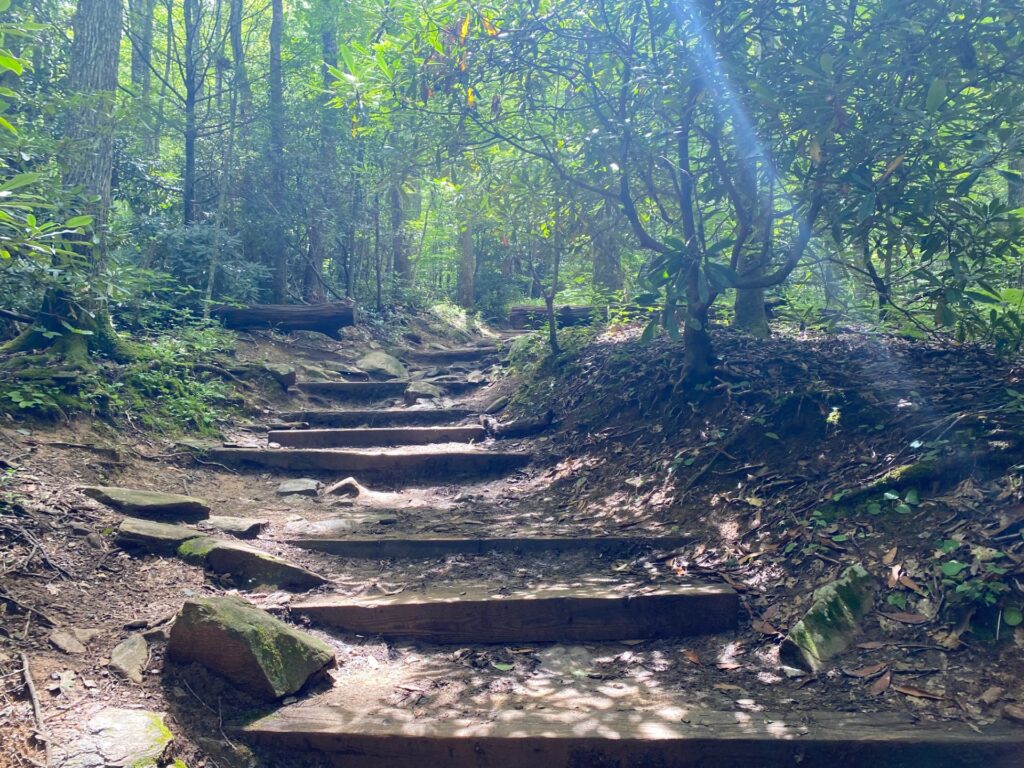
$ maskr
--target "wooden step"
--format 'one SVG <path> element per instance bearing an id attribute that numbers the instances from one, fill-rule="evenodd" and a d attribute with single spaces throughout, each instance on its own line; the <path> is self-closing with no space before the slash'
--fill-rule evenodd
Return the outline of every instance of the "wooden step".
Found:
<path id="1" fill-rule="evenodd" d="M 398 408 L 374 410 L 339 410 L 297 411 L 281 413 L 278 417 L 283 422 L 306 422 L 312 427 L 349 428 L 368 427 L 432 426 L 456 424 L 476 416 L 476 412 L 466 409 L 407 409 Z"/>
<path id="2" fill-rule="evenodd" d="M 454 479 L 497 474 L 514 470 L 528 464 L 531 457 L 525 453 L 476 450 L 458 447 L 458 450 L 394 450 L 378 452 L 367 452 L 321 449 L 212 448 L 206 453 L 210 460 L 236 466 L 262 467 L 311 472 L 334 472 L 355 475 L 361 479 L 370 476 L 386 478 L 428 475 L 440 484 Z"/>
<path id="3" fill-rule="evenodd" d="M 566 709 L 566 705 L 496 712 L 493 716 L 434 718 L 409 709 L 365 710 L 356 702 L 288 707 L 231 732 L 266 747 L 314 752 L 330 765 L 348 768 L 594 768 L 850 768 L 1018 768 L 1024 751 L 1024 729 L 999 722 L 974 730 L 963 723 L 928 722 L 900 713 L 791 712 L 777 715 L 760 711 L 711 711 L 672 706 L 636 711 L 618 707 Z"/>
<path id="4" fill-rule="evenodd" d="M 385 560 L 403 558 L 431 558 L 452 555 L 482 555 L 492 553 L 532 554 L 585 552 L 615 556 L 645 548 L 671 550 L 691 543 L 692 539 L 686 536 L 667 536 L 663 537 L 555 537 L 533 538 L 515 537 L 493 538 L 423 537 L 400 538 L 360 537 L 330 538 L 294 538 L 287 543 L 301 548 L 349 558 L 364 558 Z"/>
<path id="5" fill-rule="evenodd" d="M 414 350 L 403 353 L 402 357 L 416 362 L 434 365 L 442 365 L 446 363 L 477 361 L 497 356 L 498 348 L 494 346 L 460 348 L 439 350 Z"/>
<path id="6" fill-rule="evenodd" d="M 479 442 L 486 438 L 486 431 L 479 425 L 447 427 L 409 427 L 299 430 L 273 431 L 268 433 L 268 441 L 290 448 L 320 448 L 419 445 L 454 442 Z"/>
<path id="7" fill-rule="evenodd" d="M 292 605 L 292 611 L 326 625 L 351 633 L 417 638 L 442 643 L 563 642 L 661 638 L 728 631 L 737 625 L 738 595 L 728 586 L 707 584 L 666 585 L 629 593 L 608 583 L 521 590 L 507 595 L 494 594 L 479 586 L 452 586 L 428 592 L 411 592 L 379 597 L 351 597 L 331 596 Z"/>
<path id="8" fill-rule="evenodd" d="M 383 382 L 367 381 L 300 381 L 296 386 L 302 393 L 342 400 L 364 400 L 383 399 L 402 396 L 410 383 L 406 381 L 387 381 Z"/>

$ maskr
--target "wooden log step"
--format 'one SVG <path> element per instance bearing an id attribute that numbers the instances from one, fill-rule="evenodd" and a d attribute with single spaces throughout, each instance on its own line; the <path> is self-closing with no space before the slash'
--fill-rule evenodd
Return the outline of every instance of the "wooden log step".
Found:
<path id="1" fill-rule="evenodd" d="M 383 382 L 365 381 L 307 381 L 297 383 L 297 387 L 302 393 L 344 400 L 363 400 L 382 399 L 402 396 L 408 385 L 408 381 L 387 381 Z"/>
<path id="2" fill-rule="evenodd" d="M 357 310 L 353 303 L 327 303 L 315 305 L 254 305 L 240 308 L 221 306 L 213 308 L 212 313 L 228 328 L 239 330 L 261 328 L 271 328 L 284 331 L 305 330 L 319 331 L 335 339 L 340 338 L 338 331 L 342 327 L 354 325 L 357 321 Z"/>
<path id="3" fill-rule="evenodd" d="M 310 427 L 337 428 L 421 426 L 431 426 L 455 424 L 474 417 L 476 412 L 466 409 L 398 409 L 297 411 L 278 414 L 280 419 L 287 422 L 306 422 Z"/>
<path id="4" fill-rule="evenodd" d="M 206 455 L 211 459 L 228 465 L 273 468 L 311 472 L 337 472 L 362 477 L 373 476 L 389 479 L 396 476 L 429 475 L 442 483 L 453 479 L 496 474 L 513 470 L 529 463 L 531 457 L 527 453 L 474 450 L 466 448 L 455 450 L 438 450 L 366 452 L 324 449 L 212 448 Z"/>
<path id="5" fill-rule="evenodd" d="M 1017 768 L 1024 753 L 1024 729 L 1002 723 L 983 726 L 976 732 L 963 723 L 928 722 L 900 713 L 793 712 L 780 715 L 761 711 L 702 711 L 675 705 L 639 711 L 616 707 L 567 709 L 553 696 L 546 707 L 538 709 L 509 709 L 489 716 L 434 718 L 406 709 L 359 709 L 358 701 L 288 707 L 232 732 L 262 746 L 290 750 L 307 750 L 333 765 L 348 768 L 471 768 L 585 768 L 593 766 L 685 768 L 855 768 L 870 766 L 889 768 Z"/>
<path id="6" fill-rule="evenodd" d="M 268 441 L 289 448 L 325 448 L 414 445 L 456 442 L 479 442 L 486 438 L 486 431 L 482 425 L 446 427 L 410 427 L 300 430 L 274 431 L 268 433 Z"/>
<path id="7" fill-rule="evenodd" d="M 401 355 L 405 359 L 416 362 L 437 365 L 448 363 L 475 361 L 481 360 L 496 356 L 499 350 L 496 346 L 482 346 L 476 347 L 436 350 L 414 350 L 406 352 Z"/>
<path id="8" fill-rule="evenodd" d="M 626 592 L 609 583 L 573 587 L 538 588 L 505 595 L 490 593 L 484 588 L 451 586 L 431 592 L 413 592 L 381 597 L 351 597 L 331 596 L 293 605 L 292 611 L 334 628 L 353 633 L 415 638 L 441 643 L 564 642 L 661 638 L 722 632 L 736 627 L 739 596 L 725 585 L 701 584 L 664 585 L 644 591 Z"/>
<path id="9" fill-rule="evenodd" d="M 287 543 L 301 548 L 349 558 L 364 558 L 385 560 L 403 558 L 432 558 L 458 554 L 467 555 L 482 555 L 492 553 L 535 554 L 588 552 L 616 556 L 643 548 L 674 549 L 690 543 L 692 538 L 685 536 L 667 536 L 663 537 L 555 537 L 533 538 L 516 537 L 494 538 L 423 537 L 401 538 L 359 537 L 333 538 L 294 538 Z"/>

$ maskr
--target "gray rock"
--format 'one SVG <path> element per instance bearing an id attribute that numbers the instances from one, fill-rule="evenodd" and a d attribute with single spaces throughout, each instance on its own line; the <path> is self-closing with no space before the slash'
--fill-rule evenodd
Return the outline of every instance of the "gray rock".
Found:
<path id="1" fill-rule="evenodd" d="M 199 531 L 183 526 L 162 523 L 136 518 L 125 518 L 118 527 L 117 542 L 123 549 L 163 555 L 174 554 L 182 543 L 202 535 Z"/>
<path id="2" fill-rule="evenodd" d="M 203 523 L 222 532 L 231 534 L 240 538 L 249 539 L 256 538 L 262 530 L 269 525 L 269 521 L 248 518 L 224 516 L 211 516 Z"/>
<path id="3" fill-rule="evenodd" d="M 815 591 L 813 604 L 803 618 L 793 626 L 780 648 L 780 659 L 784 664 L 816 672 L 822 668 L 827 660 L 845 651 L 860 630 L 859 622 L 872 606 L 874 586 L 872 579 L 862 565 L 857 564 L 847 568 L 839 579 L 824 586 Z"/>
<path id="4" fill-rule="evenodd" d="M 374 374 L 401 379 L 408 378 L 408 372 L 405 366 L 396 358 L 386 353 L 379 351 L 373 351 L 363 356 L 356 362 L 356 366 L 361 370 L 369 374 Z"/>
<path id="5" fill-rule="evenodd" d="M 143 671 L 149 659 L 149 652 L 148 645 L 142 634 L 133 634 L 112 649 L 109 667 L 123 677 L 137 684 L 143 682 Z"/>
<path id="6" fill-rule="evenodd" d="M 325 489 L 324 496 L 338 496 L 357 497 L 368 494 L 368 489 L 360 484 L 354 477 L 348 477 L 331 485 Z"/>
<path id="7" fill-rule="evenodd" d="M 444 391 L 439 387 L 433 384 L 426 382 L 418 381 L 410 384 L 406 389 L 404 395 L 405 402 L 410 405 L 414 404 L 421 399 L 438 399 L 444 396 Z"/>
<path id="8" fill-rule="evenodd" d="M 178 555 L 188 562 L 201 565 L 215 573 L 229 575 L 242 587 L 271 587 L 294 591 L 305 591 L 327 583 L 327 579 L 304 568 L 245 544 L 206 537 L 186 541 L 178 550 Z"/>
<path id="9" fill-rule="evenodd" d="M 325 643 L 292 627 L 236 597 L 214 597 L 187 601 L 172 628 L 167 649 L 168 659 L 183 663 L 197 662 L 262 700 L 271 701 L 299 691 L 313 676 L 335 661 L 334 651 Z"/>
<path id="10" fill-rule="evenodd" d="M 70 631 L 62 629 L 56 629 L 50 634 L 49 639 L 52 645 L 67 654 L 76 655 L 84 654 L 87 650 L 84 644 Z"/>
<path id="11" fill-rule="evenodd" d="M 263 370 L 273 378 L 282 388 L 286 390 L 297 382 L 297 371 L 291 366 L 286 364 L 272 363 L 267 363 L 263 365 Z"/>
<path id="12" fill-rule="evenodd" d="M 88 728 L 89 733 L 74 745 L 74 754 L 61 764 L 65 768 L 83 768 L 95 766 L 129 766 L 133 768 L 156 768 L 164 763 L 164 756 L 174 736 L 164 724 L 164 714 L 132 709 L 110 709 L 102 710 L 89 721 Z"/>
<path id="13" fill-rule="evenodd" d="M 507 396 L 502 396 L 491 402 L 485 409 L 485 413 L 491 415 L 495 414 L 503 410 L 510 402 L 510 398 Z"/>
<path id="14" fill-rule="evenodd" d="M 209 516 L 210 508 L 206 502 L 194 497 L 158 492 L 114 487 L 92 486 L 81 489 L 84 494 L 120 512 L 141 517 L 168 520 L 195 520 L 204 519 Z"/>
<path id="15" fill-rule="evenodd" d="M 284 481 L 277 487 L 277 495 L 293 495 L 318 496 L 321 484 L 318 480 L 306 478 L 298 478 Z"/>

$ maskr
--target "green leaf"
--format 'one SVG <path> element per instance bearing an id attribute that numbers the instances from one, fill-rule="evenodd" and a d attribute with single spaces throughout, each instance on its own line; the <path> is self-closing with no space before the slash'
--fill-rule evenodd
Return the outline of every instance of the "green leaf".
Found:
<path id="1" fill-rule="evenodd" d="M 927 93 L 926 100 L 926 110 L 931 113 L 937 112 L 947 99 L 947 89 L 946 82 L 940 78 L 932 81 Z"/>
<path id="2" fill-rule="evenodd" d="M 739 278 L 739 274 L 730 267 L 712 262 L 705 263 L 705 270 L 709 283 L 718 291 L 723 291 L 732 287 Z"/>
<path id="3" fill-rule="evenodd" d="M 1024 620 L 1024 614 L 1018 607 L 1010 607 L 1003 610 L 1003 621 L 1007 626 L 1014 627 L 1019 626 Z"/>
<path id="4" fill-rule="evenodd" d="M 491 666 L 497 670 L 503 672 L 508 672 L 514 669 L 514 665 L 510 663 L 500 662 L 496 662 L 492 661 Z"/>
<path id="5" fill-rule="evenodd" d="M 914 506 L 918 505 L 920 503 L 919 498 L 919 492 L 915 489 L 909 489 L 905 495 L 904 500 L 906 504 Z"/>
<path id="6" fill-rule="evenodd" d="M 648 344 L 653 338 L 659 326 L 659 320 L 656 316 L 647 326 L 641 335 L 640 339 L 640 343 L 644 345 Z"/>
<path id="7" fill-rule="evenodd" d="M 5 52 L 0 52 L 0 69 L 3 69 L 14 72 L 20 76 L 23 72 L 24 68 L 21 60 Z"/>
<path id="8" fill-rule="evenodd" d="M 11 5 L 11 0 L 0 0 L 0 13 L 7 11 Z"/>
<path id="9" fill-rule="evenodd" d="M 86 215 L 80 215 L 82 216 L 77 216 L 70 219 L 64 224 L 65 227 L 74 229 L 78 228 L 91 226 L 94 220 L 92 216 Z"/>
<path id="10" fill-rule="evenodd" d="M 42 178 L 42 174 L 38 173 L 23 173 L 15 176 L 0 186 L 0 193 L 7 193 L 35 183 Z"/>
<path id="11" fill-rule="evenodd" d="M 963 563 L 956 560 L 952 560 L 942 564 L 940 569 L 943 574 L 944 575 L 950 578 L 956 578 L 964 570 L 969 567 L 968 564 Z"/>
<path id="12" fill-rule="evenodd" d="M 339 53 L 349 73 L 353 75 L 356 74 L 354 59 L 350 50 L 346 44 L 342 43 L 339 46 Z"/>

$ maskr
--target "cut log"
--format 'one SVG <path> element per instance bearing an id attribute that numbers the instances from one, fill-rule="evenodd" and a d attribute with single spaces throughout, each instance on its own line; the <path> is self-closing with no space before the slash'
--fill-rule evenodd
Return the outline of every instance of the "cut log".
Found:
<path id="1" fill-rule="evenodd" d="M 419 592 L 379 597 L 322 597 L 292 606 L 292 612 L 347 632 L 422 639 L 442 643 L 569 642 L 663 638 L 723 632 L 736 627 L 739 596 L 725 585 L 686 584 L 668 585 L 633 594 L 603 585 L 525 590 L 508 595 L 497 595 L 482 587 L 449 587 L 426 593 Z"/>
<path id="2" fill-rule="evenodd" d="M 487 437 L 483 426 L 456 426 L 450 427 L 359 428 L 355 429 L 317 429 L 294 431 L 276 431 L 268 433 L 268 440 L 287 448 L 324 448 L 417 445 L 451 442 L 478 442 Z"/>
<path id="3" fill-rule="evenodd" d="M 617 556 L 647 548 L 670 550 L 689 544 L 693 539 L 686 536 L 668 536 L 664 537 L 552 537 L 534 538 L 514 537 L 492 538 L 456 538 L 424 537 L 402 538 L 358 537 L 336 538 L 298 538 L 290 540 L 289 544 L 301 548 L 349 558 L 363 558 L 383 560 L 403 558 L 430 558 L 454 555 L 482 555 L 494 552 L 516 554 L 569 553 L 583 552 Z"/>
<path id="4" fill-rule="evenodd" d="M 607 307 L 602 307 L 575 305 L 566 305 L 556 309 L 556 317 L 559 327 L 568 327 L 584 325 L 599 321 L 606 321 L 608 317 Z M 514 306 L 509 309 L 509 324 L 512 329 L 536 329 L 544 327 L 548 321 L 547 309 L 542 306 Z"/>
<path id="5" fill-rule="evenodd" d="M 375 382 L 367 381 L 311 381 L 309 382 L 300 382 L 297 386 L 300 391 L 306 394 L 326 397 L 337 400 L 361 401 L 402 397 L 408 385 L 408 382 L 398 381 Z"/>
<path id="6" fill-rule="evenodd" d="M 314 305 L 253 305 L 239 308 L 222 306 L 214 308 L 211 312 L 228 328 L 237 330 L 258 329 L 274 329 L 284 331 L 296 331 L 300 330 L 320 332 L 332 338 L 339 339 L 339 328 L 354 325 L 357 320 L 357 311 L 354 304 L 337 302 Z"/>
<path id="7" fill-rule="evenodd" d="M 380 410 L 349 410 L 295 411 L 281 414 L 281 418 L 291 422 L 304 422 L 311 427 L 326 427 L 335 428 L 429 426 L 456 424 L 473 417 L 475 412 L 464 409 L 382 409 Z"/>
<path id="8" fill-rule="evenodd" d="M 624 710 L 610 699 L 604 707 L 565 707 L 553 695 L 538 709 L 512 708 L 486 715 L 437 718 L 407 709 L 380 707 L 366 709 L 360 696 L 323 705 L 290 706 L 233 732 L 266 747 L 314 752 L 319 757 L 335 758 L 328 764 L 350 768 L 458 768 L 485 765 L 489 768 L 582 768 L 592 766 L 691 768 L 754 766 L 761 768 L 859 768 L 868 765 L 902 768 L 921 766 L 956 766 L 960 768 L 1015 768 L 1024 752 L 1024 730 L 1000 723 L 975 730 L 962 723 L 930 723 L 909 715 L 823 712 L 704 711 L 682 706 L 664 706 L 641 711 Z"/>
<path id="9" fill-rule="evenodd" d="M 432 350 L 415 350 L 402 353 L 400 357 L 419 363 L 438 366 L 457 362 L 478 361 L 489 359 L 497 356 L 499 349 L 495 346 L 481 346 L 477 347 Z"/>
<path id="10" fill-rule="evenodd" d="M 362 477 L 373 476 L 387 481 L 410 476 L 428 476 L 446 481 L 453 479 L 498 474 L 525 466 L 530 460 L 530 455 L 518 452 L 489 452 L 480 450 L 426 451 L 417 452 L 396 450 L 376 453 L 323 449 L 296 449 L 272 450 L 241 448 L 214 448 L 207 453 L 210 459 L 230 465 L 275 468 L 302 471 L 338 472 Z"/>

